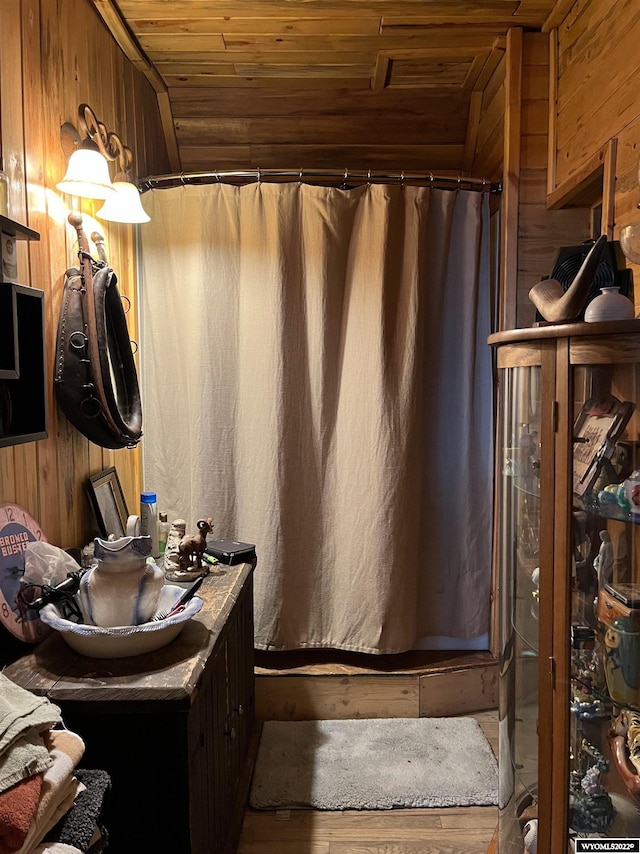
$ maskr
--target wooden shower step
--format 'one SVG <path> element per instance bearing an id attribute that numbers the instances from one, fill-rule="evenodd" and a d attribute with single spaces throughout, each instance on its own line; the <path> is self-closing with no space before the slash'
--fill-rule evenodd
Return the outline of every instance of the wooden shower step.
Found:
<path id="1" fill-rule="evenodd" d="M 363 717 L 410 717 L 467 714 L 497 707 L 498 668 L 496 659 L 488 652 L 414 651 L 402 654 L 378 656 L 332 650 L 317 650 L 286 652 L 266 652 L 257 649 L 255 659 L 257 716 L 264 720 L 310 720 Z"/>

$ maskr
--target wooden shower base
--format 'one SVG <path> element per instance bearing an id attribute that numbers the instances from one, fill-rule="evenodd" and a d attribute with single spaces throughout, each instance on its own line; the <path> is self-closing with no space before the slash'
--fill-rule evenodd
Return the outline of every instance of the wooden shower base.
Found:
<path id="1" fill-rule="evenodd" d="M 416 651 L 402 654 L 378 656 L 332 650 L 318 650 L 287 652 L 265 652 L 257 650 L 255 656 L 257 716 L 263 720 L 330 719 L 346 717 L 408 717 L 465 714 L 497 708 L 498 669 L 496 659 L 488 652 Z"/>

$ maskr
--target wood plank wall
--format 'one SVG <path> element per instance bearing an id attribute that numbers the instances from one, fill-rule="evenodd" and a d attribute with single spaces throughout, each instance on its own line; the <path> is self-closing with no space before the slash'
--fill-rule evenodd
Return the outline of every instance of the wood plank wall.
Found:
<path id="1" fill-rule="evenodd" d="M 60 143 L 59 127 L 67 120 L 77 125 L 77 112 L 80 102 L 91 104 L 100 120 L 133 149 L 137 174 L 167 172 L 168 164 L 155 95 L 145 78 L 125 59 L 92 6 L 85 0 L 2 0 L 0 7 L 0 143 L 10 181 L 9 196 L 10 216 L 41 233 L 41 241 L 19 244 L 18 273 L 20 283 L 45 290 L 46 342 L 49 377 L 53 372 L 53 353 L 65 269 L 77 261 L 75 235 L 66 223 L 71 197 L 63 197 L 55 188 L 67 165 Z M 136 507 L 141 480 L 140 451 L 106 451 L 88 442 L 55 407 L 52 381 L 49 387 L 49 438 L 0 450 L 0 501 L 14 501 L 26 508 L 39 521 L 49 541 L 63 547 L 82 545 L 95 533 L 85 491 L 86 477 L 115 464 L 131 511 Z M 135 248 L 133 227 L 85 219 L 87 233 L 97 226 L 105 236 L 108 256 L 119 277 L 121 291 L 132 299 L 133 309 L 129 316 L 130 332 L 136 337 L 135 294 Z M 91 213 L 90 203 L 82 202 L 82 213 Z"/>
<path id="2" fill-rule="evenodd" d="M 494 71 L 480 95 L 481 100 L 473 161 L 472 174 L 492 180 L 502 180 L 504 137 L 505 97 L 504 87 L 506 64 L 503 50 L 502 55 Z"/>
<path id="3" fill-rule="evenodd" d="M 530 326 L 535 320 L 535 310 L 528 297 L 529 290 L 545 276 L 550 275 L 557 252 L 561 247 L 577 244 L 590 237 L 588 208 L 569 208 L 551 211 L 546 209 L 549 111 L 549 85 L 550 63 L 548 34 L 524 33 L 522 51 L 522 88 L 519 193 L 518 213 L 516 327 Z"/>
<path id="4" fill-rule="evenodd" d="M 636 48 L 640 39 L 640 5 L 626 0 L 598 0 L 598 2 L 576 3 L 558 29 L 558 56 L 557 105 L 554 116 L 555 132 L 552 142 L 556 187 L 567 184 L 602 153 L 611 141 L 617 141 L 615 174 L 614 238 L 618 237 L 622 226 L 639 220 L 640 186 L 638 180 L 638 161 L 640 149 L 640 65 Z M 640 310 L 640 268 L 630 264 L 634 269 L 636 311 Z"/>

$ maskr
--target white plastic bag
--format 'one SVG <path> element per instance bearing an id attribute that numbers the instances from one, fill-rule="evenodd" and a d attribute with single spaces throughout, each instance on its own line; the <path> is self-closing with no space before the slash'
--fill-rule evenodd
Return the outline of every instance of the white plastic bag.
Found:
<path id="1" fill-rule="evenodd" d="M 24 553 L 25 563 L 23 582 L 29 584 L 55 586 L 59 584 L 67 578 L 68 573 L 80 571 L 80 567 L 70 555 L 62 549 L 46 542 L 36 541 L 28 543 Z"/>

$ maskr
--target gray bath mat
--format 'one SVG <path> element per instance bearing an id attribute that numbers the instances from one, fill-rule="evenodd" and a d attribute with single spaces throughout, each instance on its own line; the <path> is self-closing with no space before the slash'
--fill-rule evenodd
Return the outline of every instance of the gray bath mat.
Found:
<path id="1" fill-rule="evenodd" d="M 380 810 L 384 809 L 484 805 L 497 805 L 498 772 L 495 757 L 477 721 L 471 717 L 454 718 L 404 718 L 313 721 L 265 721 L 260 743 L 250 797 L 250 805 L 258 809 L 291 808 Z"/>

